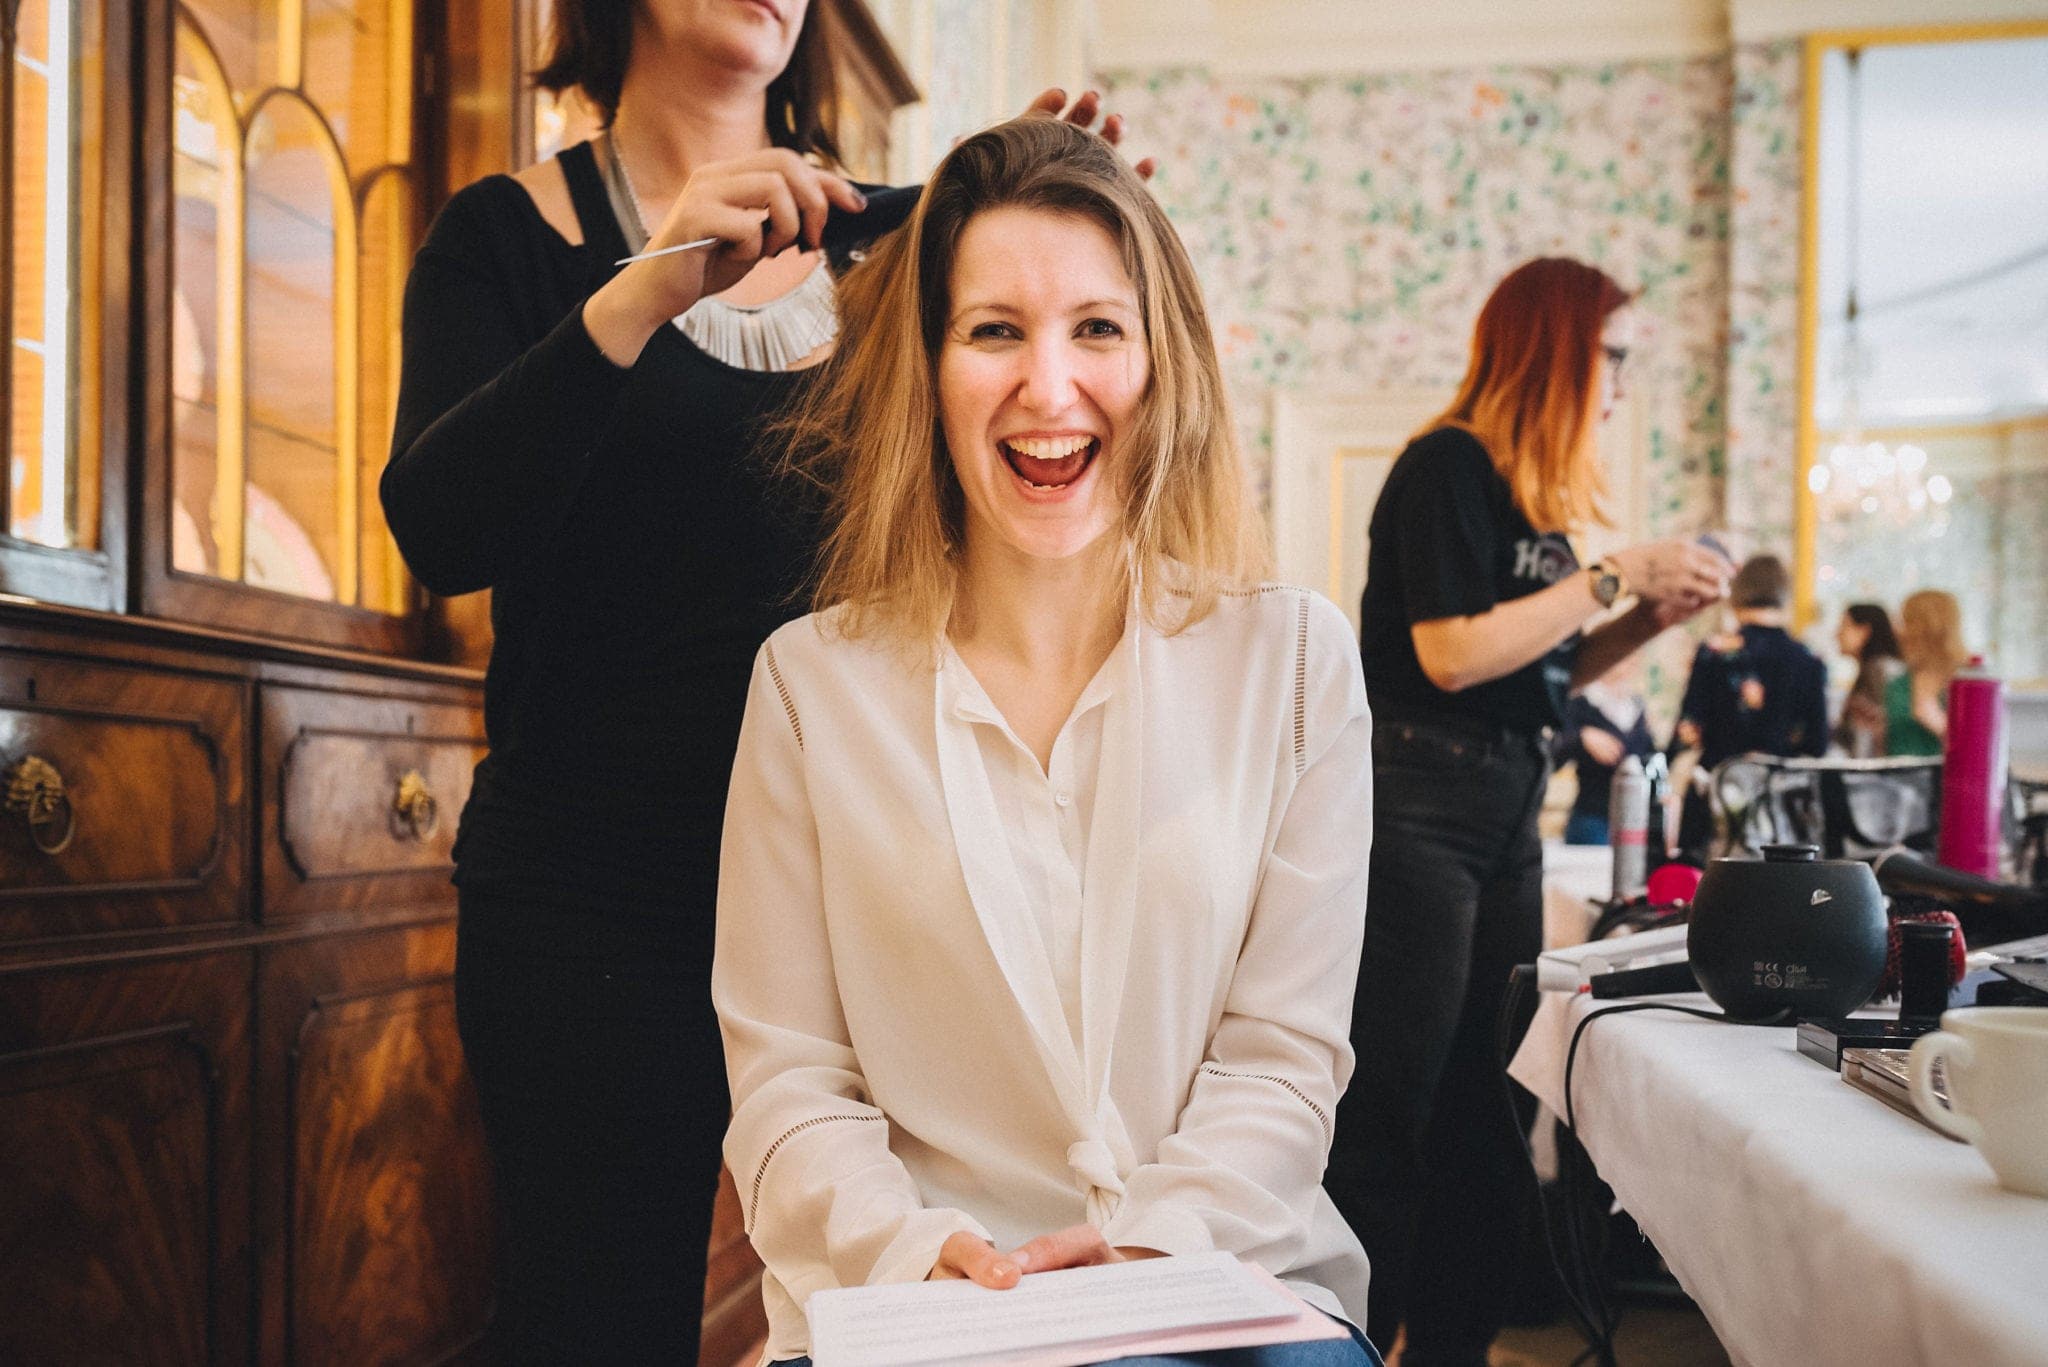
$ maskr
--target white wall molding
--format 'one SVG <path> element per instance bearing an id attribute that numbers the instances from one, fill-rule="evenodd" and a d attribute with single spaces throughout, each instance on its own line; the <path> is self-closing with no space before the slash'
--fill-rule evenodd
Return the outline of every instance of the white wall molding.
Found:
<path id="1" fill-rule="evenodd" d="M 2048 0 L 1549 0 L 1504 5 L 1500 0 L 1436 0 L 1420 6 L 1407 0 L 1092 0 L 1091 67 L 1099 72 L 1199 66 L 1223 75 L 1276 77 L 1514 65 L 1572 65 L 1717 55 L 1736 43 L 1782 38 L 1826 29 L 1974 24 L 2048 19 Z"/>
<path id="2" fill-rule="evenodd" d="M 1508 6 L 1496 0 L 1437 0 L 1425 5 L 1392 0 L 1095 0 L 1092 62 L 1097 71 L 1197 67 L 1238 76 L 1287 76 L 1500 65 L 1551 65 L 1701 56 L 1725 52 L 1729 45 L 1728 0 L 1557 0 Z"/>
<path id="3" fill-rule="evenodd" d="M 1736 42 L 1753 42 L 1825 30 L 1958 25 L 2048 20 L 2048 0 L 1728 0 L 1730 29 Z"/>

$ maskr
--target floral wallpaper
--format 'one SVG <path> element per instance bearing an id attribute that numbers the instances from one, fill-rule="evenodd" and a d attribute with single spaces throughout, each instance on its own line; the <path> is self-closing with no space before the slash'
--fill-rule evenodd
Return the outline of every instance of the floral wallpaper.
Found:
<path id="1" fill-rule="evenodd" d="M 1728 62 L 1708 59 L 1565 68 L 1520 68 L 1221 83 L 1202 72 L 1107 73 L 1103 81 L 1142 149 L 1162 155 L 1155 188 L 1183 232 L 1204 281 L 1255 464 L 1270 449 L 1264 419 L 1272 389 L 1453 388 L 1462 374 L 1471 325 L 1491 285 L 1516 264 L 1538 254 L 1570 254 L 1595 263 L 1640 292 L 1642 334 L 1627 377 L 1647 402 L 1652 529 L 1677 533 L 1719 525 L 1726 436 L 1724 389 L 1730 155 Z"/>
<path id="2" fill-rule="evenodd" d="M 1730 526 L 1746 534 L 1752 546 L 1789 547 L 1792 541 L 1797 417 L 1798 308 L 1802 159 L 1801 152 L 1802 44 L 1794 39 L 1736 47 L 1733 56 L 1732 141 L 1733 155 L 1729 256 L 1726 516 Z"/>
<path id="3" fill-rule="evenodd" d="M 1249 455 L 1264 487 L 1271 449 L 1268 415 L 1274 390 L 1453 389 L 1464 371 L 1471 327 L 1493 283 L 1534 255 L 1571 254 L 1598 265 L 1639 293 L 1640 331 L 1626 376 L 1648 413 L 1643 486 L 1652 534 L 1688 534 L 1725 525 L 1732 86 L 1726 57 L 1553 68 L 1531 67 L 1223 82 L 1196 70 L 1105 73 L 1102 83 L 1131 126 L 1134 151 L 1162 157 L 1154 187 L 1182 232 L 1205 286 Z M 1647 690 L 1670 710 L 1691 653 L 1691 640 L 1677 633 L 1661 641 L 1649 660 Z"/>

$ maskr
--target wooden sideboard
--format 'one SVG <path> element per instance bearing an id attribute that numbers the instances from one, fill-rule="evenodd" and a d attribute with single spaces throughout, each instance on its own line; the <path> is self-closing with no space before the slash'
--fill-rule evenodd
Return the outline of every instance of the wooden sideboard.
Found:
<path id="1" fill-rule="evenodd" d="M 474 672 L 0 600 L 0 772 L 14 781 L 0 824 L 0 1248 L 0 1362 L 309 1363 L 494 1361 L 496 1229 L 475 1098 L 465 1075 L 453 1004 L 454 910 L 449 851 L 482 739 L 480 679 Z M 714 1237 L 703 1362 L 737 1363 L 762 1333 L 757 1269 L 727 1181 Z"/>

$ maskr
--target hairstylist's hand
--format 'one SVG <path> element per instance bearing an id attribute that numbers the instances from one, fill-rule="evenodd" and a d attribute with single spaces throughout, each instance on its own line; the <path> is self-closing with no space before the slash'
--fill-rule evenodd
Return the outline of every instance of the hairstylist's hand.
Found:
<path id="1" fill-rule="evenodd" d="M 739 282 L 757 262 L 798 244 L 815 249 L 831 208 L 857 213 L 866 206 L 865 196 L 843 177 L 813 165 L 789 149 L 775 148 L 697 168 L 646 245 L 648 251 L 708 237 L 722 239 L 716 246 L 632 264 L 627 270 L 641 272 L 661 318 L 678 316 L 705 296 L 719 293 Z"/>
<path id="2" fill-rule="evenodd" d="M 1073 1267 L 1097 1265 L 1166 1256 L 1155 1249 L 1109 1246 L 1100 1230 L 1091 1224 L 1084 1223 L 1036 1237 L 1008 1255 L 1027 1274 Z"/>
<path id="3" fill-rule="evenodd" d="M 1000 1254 L 985 1240 L 965 1231 L 952 1234 L 942 1246 L 939 1258 L 927 1275 L 926 1280 L 966 1279 L 991 1289 L 1011 1289 L 1021 1278 L 1021 1269 L 1014 1257 Z"/>
<path id="4" fill-rule="evenodd" d="M 1024 112 L 1025 116 L 1040 115 L 1058 117 L 1085 129 L 1092 128 L 1100 111 L 1101 97 L 1095 90 L 1086 91 L 1069 106 L 1064 90 L 1055 87 L 1046 89 L 1028 105 Z M 1103 121 L 1099 133 L 1112 147 L 1120 143 L 1124 130 L 1123 116 L 1110 113 Z M 1136 163 L 1133 169 L 1141 178 L 1149 180 L 1157 168 L 1157 159 L 1148 157 Z"/>
<path id="5" fill-rule="evenodd" d="M 1719 598 L 1683 595 L 1657 600 L 1640 600 L 1639 609 L 1649 612 L 1659 631 L 1687 622 L 1718 602 Z"/>
<path id="6" fill-rule="evenodd" d="M 1676 602 L 1685 604 L 1687 617 L 1707 604 L 1726 598 L 1733 567 L 1723 555 L 1689 540 L 1673 539 L 1636 545 L 1614 553 L 1610 559 L 1619 567 L 1630 591 L 1653 603 Z"/>

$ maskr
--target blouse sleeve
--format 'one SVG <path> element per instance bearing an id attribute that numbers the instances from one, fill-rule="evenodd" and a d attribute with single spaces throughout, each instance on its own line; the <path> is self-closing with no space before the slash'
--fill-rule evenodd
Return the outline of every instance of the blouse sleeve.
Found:
<path id="1" fill-rule="evenodd" d="M 804 772 L 800 714 L 771 639 L 757 657 L 732 779 L 721 855 L 713 991 L 724 1039 L 733 1107 L 724 1153 L 739 1190 L 747 1233 L 761 1259 L 799 1305 L 815 1290 L 923 1279 L 949 1235 L 963 1230 L 989 1238 L 981 1224 L 960 1210 L 924 1207 L 914 1180 L 891 1150 L 889 1118 L 872 1102 L 843 1017 L 824 916 L 819 845 Z"/>
<path id="2" fill-rule="evenodd" d="M 392 453 L 379 486 L 388 524 L 410 569 L 425 587 L 444 596 L 471 592 L 502 582 L 564 523 L 608 430 L 630 373 L 608 360 L 583 326 L 581 301 L 539 338 L 520 303 L 534 282 L 512 279 L 504 253 L 492 249 L 494 228 L 484 182 L 451 199 L 420 250 L 408 279 L 402 325 L 402 366 Z"/>
<path id="3" fill-rule="evenodd" d="M 1292 1264 L 1306 1242 L 1319 1196 L 1338 1102 L 1355 1063 L 1348 1036 L 1363 932 L 1372 821 L 1371 726 L 1357 652 L 1346 621 L 1331 603 L 1315 597 L 1307 646 L 1306 760 L 1279 823 L 1262 875 L 1221 1018 L 1174 1132 L 1160 1143 L 1155 1158 L 1127 1177 L 1125 1198 L 1103 1232 L 1109 1243 L 1184 1255 L 1222 1249 L 1273 1268 Z"/>

